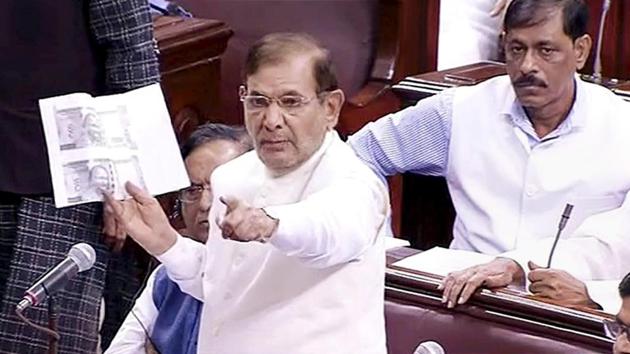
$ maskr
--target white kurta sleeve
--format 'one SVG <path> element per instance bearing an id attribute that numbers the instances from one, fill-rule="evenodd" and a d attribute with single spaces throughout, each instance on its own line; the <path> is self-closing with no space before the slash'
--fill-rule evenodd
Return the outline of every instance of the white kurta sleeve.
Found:
<path id="1" fill-rule="evenodd" d="M 306 264 L 316 268 L 325 268 L 358 259 L 374 243 L 387 217 L 388 209 L 388 194 L 382 183 L 375 177 L 370 179 L 360 180 L 349 178 L 313 194 L 298 203 L 264 208 L 269 215 L 279 220 L 278 228 L 269 242 L 286 255 L 298 258 Z"/>
<path id="2" fill-rule="evenodd" d="M 182 291 L 203 302 L 203 294 L 202 271 L 204 268 L 206 252 L 206 246 L 196 241 L 178 235 L 176 243 L 171 248 L 161 255 L 156 257 L 164 266 L 170 279 L 176 282 Z"/>
<path id="3" fill-rule="evenodd" d="M 158 267 L 150 276 L 144 289 L 140 295 L 136 300 L 132 309 L 125 319 L 110 345 L 105 354 L 146 354 L 145 347 L 147 340 L 147 335 L 151 335 L 158 313 L 157 309 L 153 301 L 153 289 Z"/>
<path id="4" fill-rule="evenodd" d="M 570 235 L 560 239 L 553 256 L 551 267 L 565 270 L 577 278 L 583 280 L 609 280 L 622 278 L 630 268 L 630 203 L 627 197 L 625 203 L 619 208 L 593 215 L 585 219 L 583 223 Z M 550 237 L 532 242 L 500 256 L 515 259 L 527 272 L 527 261 L 531 260 L 542 266 L 546 266 L 548 257 L 553 244 L 554 238 Z"/>

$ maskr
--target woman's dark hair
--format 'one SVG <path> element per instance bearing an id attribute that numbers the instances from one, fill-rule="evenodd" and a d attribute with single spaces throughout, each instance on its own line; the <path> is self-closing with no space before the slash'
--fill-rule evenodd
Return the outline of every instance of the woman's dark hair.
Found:
<path id="1" fill-rule="evenodd" d="M 561 9 L 563 16 L 563 29 L 565 34 L 574 40 L 582 36 L 587 33 L 588 16 L 588 7 L 584 0 L 513 0 L 507 8 L 504 20 L 504 30 L 507 34 L 511 29 L 520 28 L 525 28 L 537 25 L 546 21 L 555 14 L 555 9 Z"/>

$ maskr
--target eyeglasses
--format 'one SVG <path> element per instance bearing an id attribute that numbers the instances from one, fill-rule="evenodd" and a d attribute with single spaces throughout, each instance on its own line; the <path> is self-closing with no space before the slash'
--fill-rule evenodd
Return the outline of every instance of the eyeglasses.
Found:
<path id="1" fill-rule="evenodd" d="M 603 319 L 603 322 L 605 333 L 608 338 L 615 340 L 621 335 L 625 333 L 630 341 L 630 328 L 627 324 L 621 323 L 618 319 L 614 320 Z"/>
<path id="2" fill-rule="evenodd" d="M 208 190 L 211 194 L 211 189 L 209 185 L 194 184 L 189 187 L 180 190 L 178 198 L 181 202 L 186 203 L 194 203 L 200 200 L 203 194 L 203 190 Z"/>
<path id="3" fill-rule="evenodd" d="M 269 97 L 262 95 L 247 95 L 247 89 L 242 85 L 239 90 L 240 101 L 244 103 L 245 108 L 249 111 L 255 113 L 259 113 L 265 110 L 274 102 L 282 109 L 289 114 L 293 114 L 297 113 L 305 106 L 315 99 L 320 97 L 324 92 L 318 94 L 314 97 L 309 98 L 298 95 L 286 95 L 279 97 Z"/>

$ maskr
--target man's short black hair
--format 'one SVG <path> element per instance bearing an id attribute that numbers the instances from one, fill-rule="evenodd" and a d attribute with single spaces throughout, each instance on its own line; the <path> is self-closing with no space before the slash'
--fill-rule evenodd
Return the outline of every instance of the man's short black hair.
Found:
<path id="1" fill-rule="evenodd" d="M 504 20 L 504 30 L 507 34 L 511 29 L 520 28 L 525 28 L 537 25 L 546 21 L 555 13 L 554 9 L 561 9 L 563 16 L 563 29 L 565 34 L 574 40 L 586 34 L 589 14 L 588 13 L 588 7 L 584 0 L 513 0 L 507 8 Z"/>
<path id="2" fill-rule="evenodd" d="M 630 296 L 630 273 L 623 278 L 618 287 L 620 296 L 623 298 Z"/>
<path id="3" fill-rule="evenodd" d="M 232 126 L 216 123 L 207 123 L 198 127 L 190 136 L 183 145 L 181 149 L 181 154 L 184 159 L 197 148 L 202 145 L 211 141 L 222 140 L 234 142 L 243 146 L 244 151 L 248 151 L 252 149 L 252 144 L 245 128 L 238 126 Z"/>

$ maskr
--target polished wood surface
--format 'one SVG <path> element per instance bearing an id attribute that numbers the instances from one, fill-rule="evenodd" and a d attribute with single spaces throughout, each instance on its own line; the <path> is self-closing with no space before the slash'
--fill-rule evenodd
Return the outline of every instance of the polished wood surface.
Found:
<path id="1" fill-rule="evenodd" d="M 227 25 L 220 21 L 204 19 L 159 16 L 154 19 L 154 34 L 158 44 L 161 79 L 161 83 L 175 132 L 180 142 L 188 136 L 199 124 L 209 121 L 217 121 L 219 114 L 219 94 L 221 55 L 225 50 L 232 32 Z"/>

